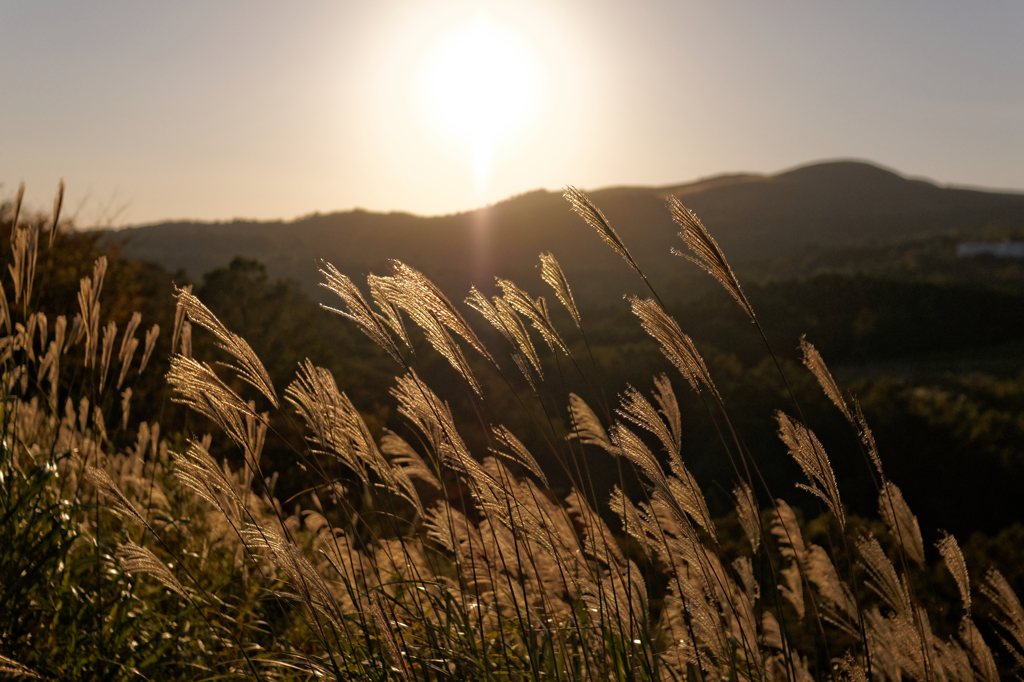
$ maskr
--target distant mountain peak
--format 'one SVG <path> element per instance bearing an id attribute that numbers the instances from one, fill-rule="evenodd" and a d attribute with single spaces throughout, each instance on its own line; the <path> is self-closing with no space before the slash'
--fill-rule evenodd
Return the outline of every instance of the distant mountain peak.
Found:
<path id="1" fill-rule="evenodd" d="M 894 171 L 866 161 L 847 159 L 839 159 L 818 162 L 801 166 L 772 175 L 772 179 L 798 181 L 804 183 L 842 184 L 857 185 L 865 183 L 894 182 L 907 181 L 908 178 Z"/>

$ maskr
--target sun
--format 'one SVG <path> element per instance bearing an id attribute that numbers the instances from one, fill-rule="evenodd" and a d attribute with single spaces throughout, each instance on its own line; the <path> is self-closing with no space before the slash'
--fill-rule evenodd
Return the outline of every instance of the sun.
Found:
<path id="1" fill-rule="evenodd" d="M 496 25 L 485 16 L 479 16 L 475 21 L 451 33 L 439 41 L 426 63 L 426 90 L 433 117 L 446 134 L 468 148 L 471 155 L 474 177 L 478 191 L 483 191 L 489 178 L 495 147 L 498 143 L 509 141 L 521 132 L 535 104 L 538 82 L 537 70 L 529 51 L 515 34 Z"/>

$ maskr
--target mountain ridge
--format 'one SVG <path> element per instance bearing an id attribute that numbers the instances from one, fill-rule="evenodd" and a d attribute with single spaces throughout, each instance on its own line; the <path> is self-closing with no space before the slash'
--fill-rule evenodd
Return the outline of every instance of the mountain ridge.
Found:
<path id="1" fill-rule="evenodd" d="M 184 269 L 194 278 L 239 256 L 264 261 L 271 276 L 296 280 L 310 293 L 318 292 L 317 263 L 323 258 L 358 281 L 361 275 L 386 273 L 388 258 L 397 258 L 422 271 L 449 292 L 466 292 L 471 284 L 490 292 L 494 276 L 510 278 L 531 291 L 539 290 L 538 253 L 552 251 L 584 302 L 627 292 L 645 294 L 638 277 L 578 218 L 557 191 L 533 190 L 473 211 L 428 217 L 399 212 L 379 213 L 358 209 L 327 214 L 312 214 L 290 221 L 170 222 L 127 228 L 113 234 L 129 257 L 155 261 L 171 270 Z M 658 187 L 616 186 L 589 191 L 588 196 L 599 206 L 653 283 L 678 295 L 699 286 L 699 270 L 668 253 L 671 246 L 682 246 L 664 203 L 671 193 L 698 214 L 737 269 L 809 247 L 840 248 L 954 234 L 977 238 L 994 229 L 1024 230 L 1024 194 L 938 186 L 929 180 L 907 178 L 894 171 L 861 161 L 839 160 L 801 166 L 770 175 L 743 173 L 718 175 L 686 183 Z"/>

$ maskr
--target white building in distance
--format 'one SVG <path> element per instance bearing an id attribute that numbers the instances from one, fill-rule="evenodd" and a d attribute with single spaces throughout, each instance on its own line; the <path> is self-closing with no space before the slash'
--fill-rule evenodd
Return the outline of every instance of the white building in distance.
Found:
<path id="1" fill-rule="evenodd" d="M 957 257 L 965 258 L 983 255 L 990 255 L 999 258 L 1024 259 L 1024 241 L 1017 241 L 1006 240 L 998 242 L 964 242 L 957 245 Z"/>

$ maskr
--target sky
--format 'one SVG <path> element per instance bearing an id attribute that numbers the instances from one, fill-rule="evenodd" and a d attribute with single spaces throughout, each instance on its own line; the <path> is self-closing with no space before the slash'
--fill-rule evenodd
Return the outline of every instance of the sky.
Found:
<path id="1" fill-rule="evenodd" d="M 175 219 L 277 219 L 356 208 L 433 215 L 464 211 L 538 188 L 668 185 L 733 171 L 771 173 L 823 159 L 856 158 L 945 184 L 1024 191 L 1024 2 L 866 1 L 856 2 L 752 1 L 463 0 L 275 3 L 253 1 L 177 2 L 4 0 L 0 7 L 0 199 L 10 197 L 24 181 L 28 205 L 46 210 L 61 177 L 67 184 L 66 208 L 80 226 L 115 226 Z"/>

